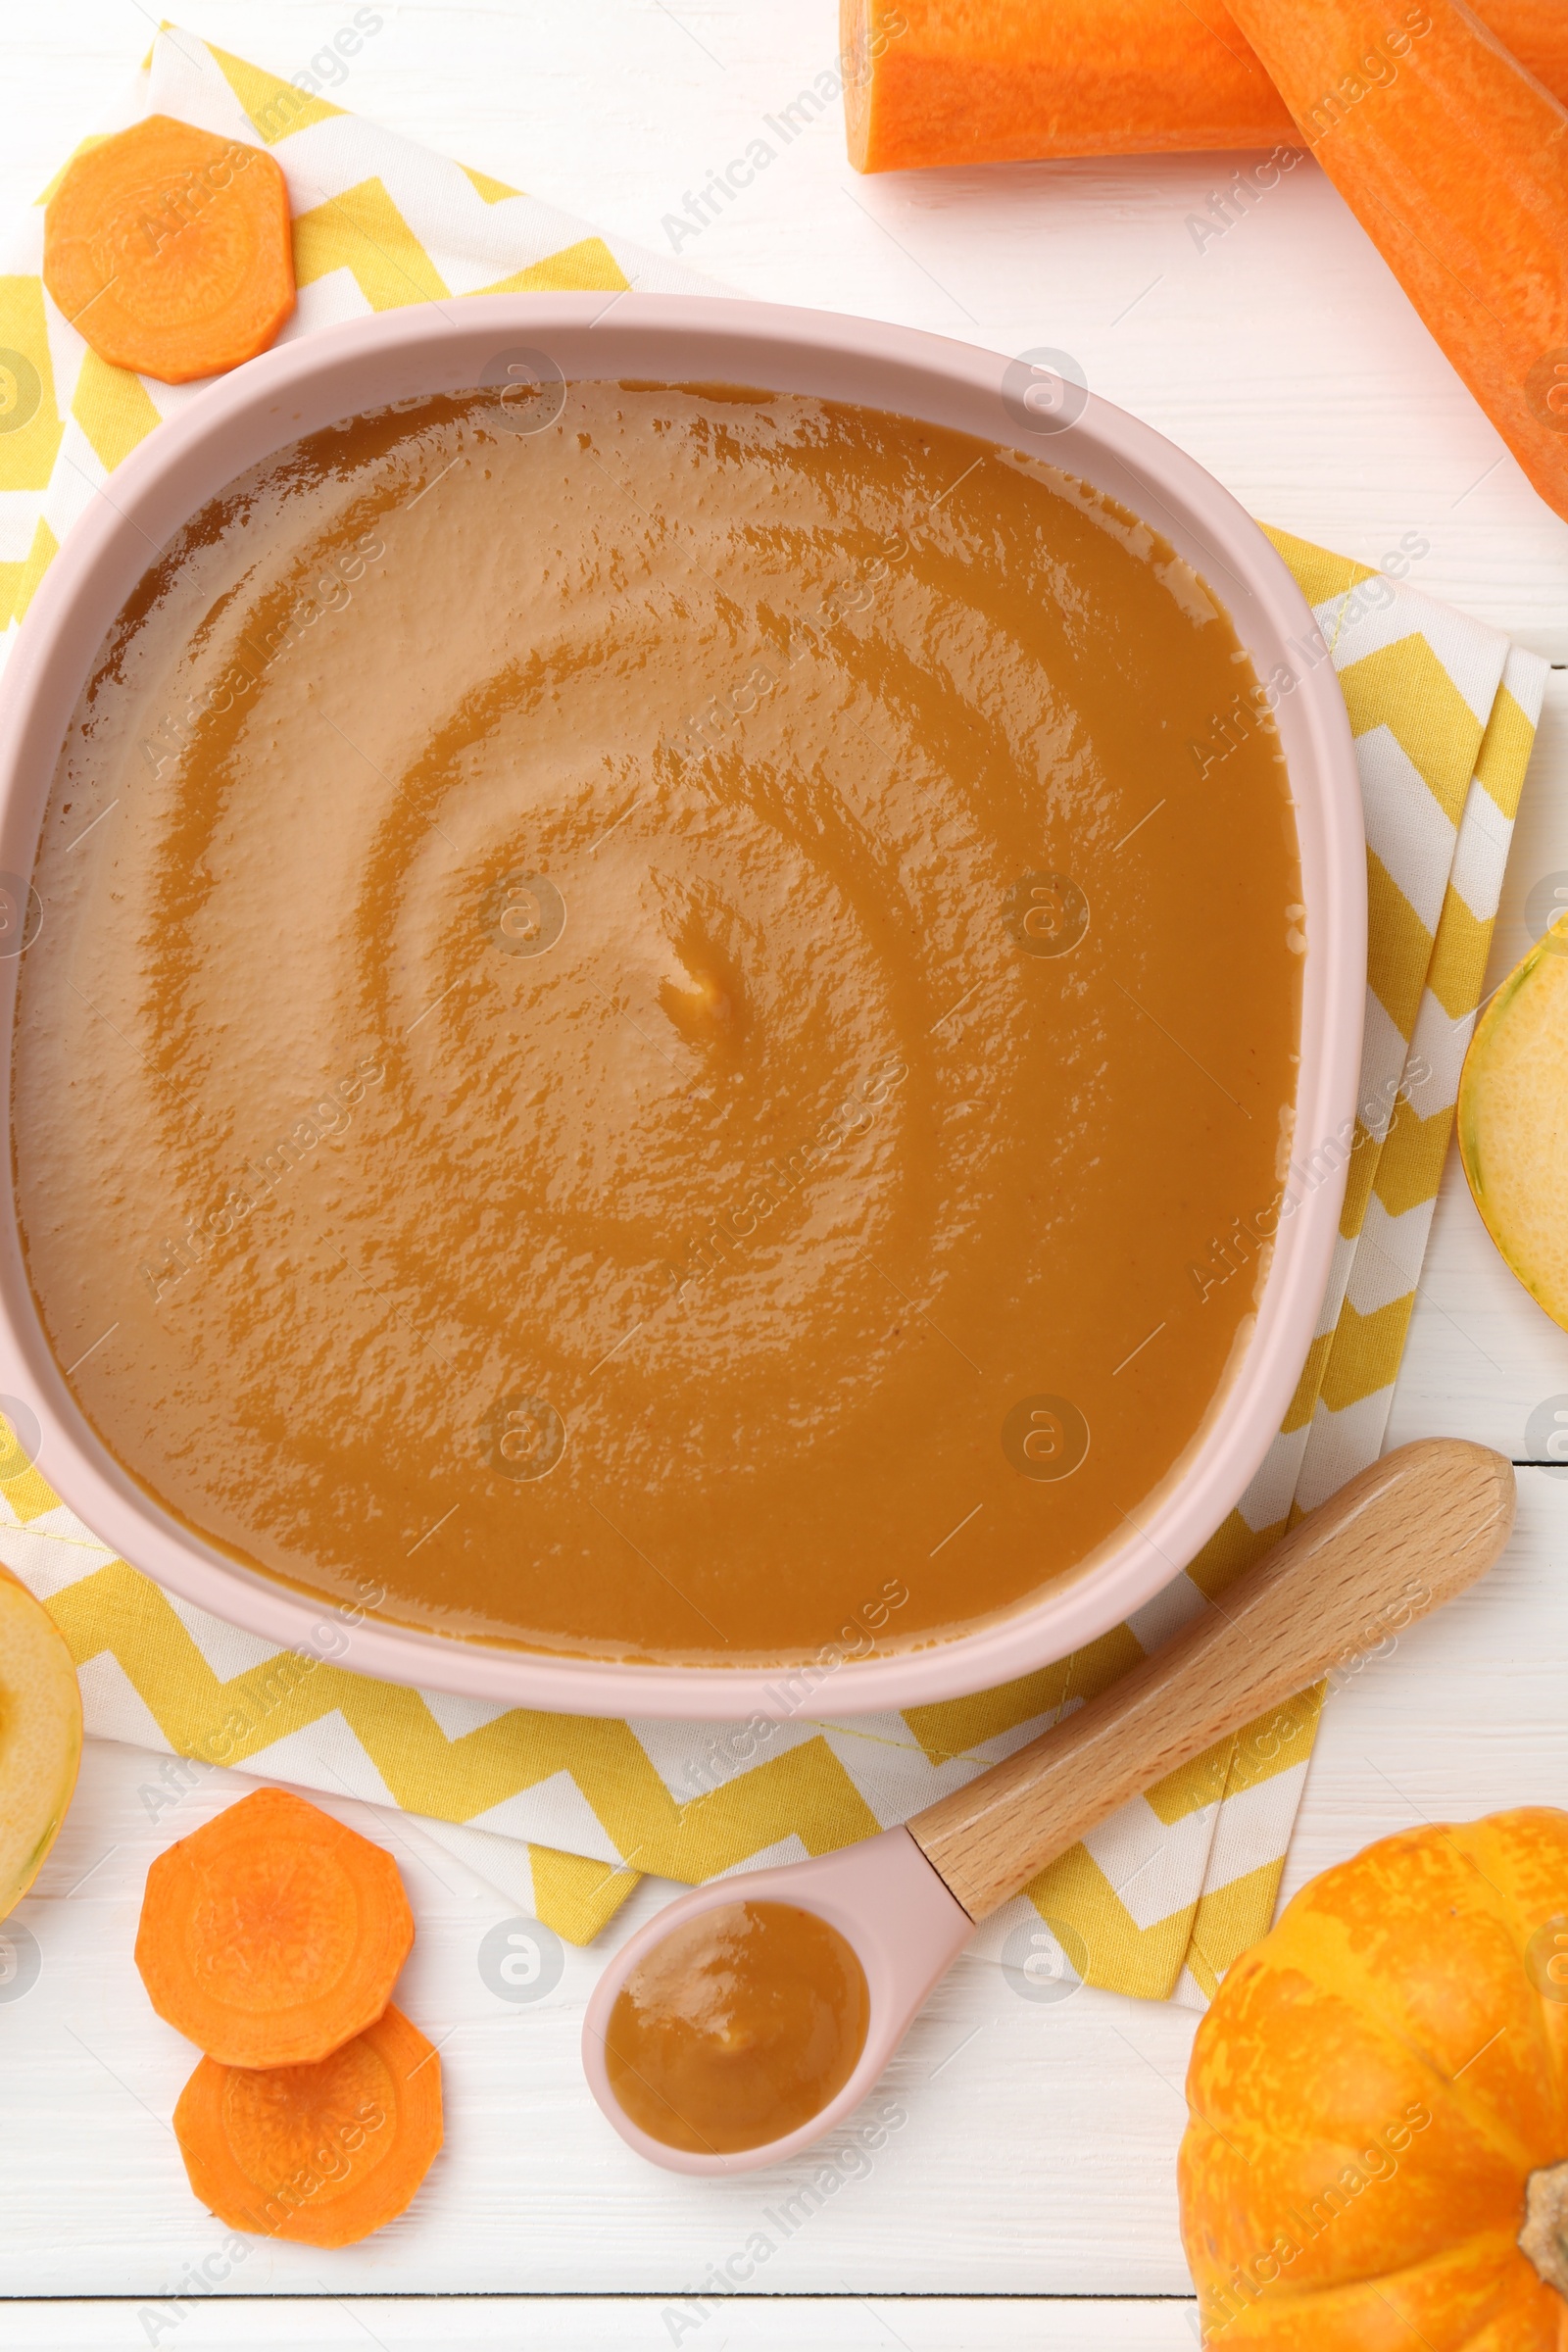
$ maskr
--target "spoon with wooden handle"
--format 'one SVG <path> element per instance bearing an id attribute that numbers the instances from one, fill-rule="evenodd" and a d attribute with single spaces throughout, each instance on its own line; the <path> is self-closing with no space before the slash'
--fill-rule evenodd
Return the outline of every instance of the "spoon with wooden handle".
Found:
<path id="1" fill-rule="evenodd" d="M 1501 1553 L 1513 1522 L 1516 1484 L 1509 1462 L 1484 1447 L 1452 1439 L 1410 1443 L 1362 1473 L 1308 1516 L 1174 1639 L 1066 1719 L 899 1828 L 818 1858 L 710 1883 L 667 1906 L 617 1953 L 598 1983 L 586 2014 L 582 2057 L 593 2095 L 622 2137 L 650 2161 L 688 2174 L 726 2174 L 783 2162 L 831 2129 L 867 2095 L 937 1981 L 980 1923 L 1130 1798 L 1478 1581 Z M 701 2115 L 685 2118 L 697 2148 L 668 2145 L 628 2117 L 612 2085 L 605 2045 L 616 1997 L 653 1952 L 708 1910 L 759 1902 L 790 1905 L 822 1918 L 855 1947 L 870 1989 L 869 2022 L 858 2061 L 834 2097 L 785 2134 L 722 2152 L 705 2141 Z M 1220 1760 L 1213 1794 L 1222 1794 L 1227 1762 Z"/>

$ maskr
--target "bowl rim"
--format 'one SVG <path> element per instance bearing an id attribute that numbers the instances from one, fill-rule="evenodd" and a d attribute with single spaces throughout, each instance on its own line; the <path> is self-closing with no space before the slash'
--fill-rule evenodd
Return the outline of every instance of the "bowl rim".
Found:
<path id="1" fill-rule="evenodd" d="M 655 1664 L 545 1652 L 405 1626 L 296 1589 L 237 1560 L 189 1531 L 122 1469 L 77 1408 L 45 1339 L 22 1260 L 10 1148 L 0 1188 L 0 1406 L 15 1398 L 38 1423 L 37 1467 L 94 1535 L 178 1597 L 281 1647 L 389 1681 L 487 1701 L 584 1715 L 718 1721 L 853 1715 L 943 1700 L 1013 1681 L 1063 1656 L 1132 1616 L 1182 1571 L 1241 1499 L 1282 1424 L 1314 1335 L 1334 1253 L 1353 1134 L 1365 991 L 1366 890 L 1360 791 L 1349 723 L 1328 652 L 1298 585 L 1261 530 L 1205 468 L 1141 421 L 1086 390 L 1039 453 L 1125 500 L 1198 564 L 1254 655 L 1277 651 L 1291 676 L 1273 710 L 1287 753 L 1300 846 L 1307 933 L 1295 1137 L 1270 1263 L 1244 1351 L 1184 1458 L 1118 1536 L 1028 1602 L 956 1636 L 859 1658 L 829 1645 L 799 1665 Z M 1022 360 L 900 325 L 782 305 L 627 291 L 619 295 L 525 294 L 419 304 L 302 333 L 202 389 L 132 451 L 68 532 L 25 615 L 0 683 L 0 873 L 27 878 L 70 712 L 106 631 L 138 577 L 198 506 L 266 454 L 354 410 L 479 382 L 483 365 L 521 354 L 571 379 L 726 380 L 847 398 L 1022 448 L 1031 429 L 1016 398 Z M 7 1142 L 18 960 L 0 959 Z"/>

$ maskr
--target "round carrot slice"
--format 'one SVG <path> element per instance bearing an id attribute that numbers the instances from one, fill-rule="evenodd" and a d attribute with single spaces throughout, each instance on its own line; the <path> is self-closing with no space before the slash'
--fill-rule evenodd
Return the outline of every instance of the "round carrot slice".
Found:
<path id="1" fill-rule="evenodd" d="M 405 2210 L 423 2180 L 444 2138 L 439 2060 L 431 2044 L 397 2009 L 390 2007 L 368 2031 L 317 2064 L 263 2070 L 236 2069 L 203 2058 L 175 2105 L 174 2127 L 193 2191 L 216 2217 L 234 2229 L 331 2248 L 359 2241 Z"/>
<path id="2" fill-rule="evenodd" d="M 395 1862 L 385 1851 L 289 1791 L 262 1788 L 161 1854 L 150 1868 L 135 1949 L 136 1961 L 155 2010 L 210 2056 L 230 2067 L 294 2067 L 323 2060 L 381 2017 L 414 1938 L 414 1920 Z"/>
<path id="3" fill-rule="evenodd" d="M 296 306 L 286 181 L 274 160 L 262 149 L 217 136 L 168 116 L 155 115 L 100 142 L 72 162 L 45 210 L 43 279 L 56 305 L 104 361 L 172 384 L 224 371 L 267 348 Z"/>

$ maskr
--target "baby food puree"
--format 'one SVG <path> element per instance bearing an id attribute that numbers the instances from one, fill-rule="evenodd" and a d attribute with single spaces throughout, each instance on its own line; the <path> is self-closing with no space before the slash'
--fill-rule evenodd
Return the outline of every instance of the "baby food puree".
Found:
<path id="1" fill-rule="evenodd" d="M 50 1343 L 85 1414 L 119 1461 L 191 1530 L 280 1580 L 450 1633 L 604 1657 L 746 1663 L 932 1640 L 1021 1602 L 1114 1536 L 1200 1432 L 1244 1338 L 1289 1134 L 1303 944 L 1294 822 L 1279 744 L 1228 616 L 1154 530 L 1043 460 L 871 410 L 722 386 L 580 383 L 552 414 L 484 392 L 403 403 L 301 441 L 229 487 L 155 562 L 103 647 L 60 760 L 34 876 L 43 921 L 23 961 L 13 1111 L 25 1261 Z"/>
<path id="2" fill-rule="evenodd" d="M 786 1903 L 739 1901 L 702 1913 L 658 1943 L 616 1997 L 606 2038 L 606 2068 L 612 2091 L 626 2114 L 653 2138 L 687 2151 L 733 2153 L 782 2138 L 818 2113 L 847 2083 L 863 2050 L 869 2018 L 869 1990 L 858 1955 L 836 1929 L 813 1913 Z"/>

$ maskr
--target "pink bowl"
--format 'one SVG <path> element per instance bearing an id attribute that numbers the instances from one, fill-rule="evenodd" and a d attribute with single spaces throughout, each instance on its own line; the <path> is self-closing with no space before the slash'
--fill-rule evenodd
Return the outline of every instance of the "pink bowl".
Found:
<path id="1" fill-rule="evenodd" d="M 1016 447 L 1035 446 L 1146 517 L 1215 590 L 1262 678 L 1289 672 L 1275 715 L 1286 753 L 1299 837 L 1307 941 L 1292 1213 L 1282 1224 L 1249 1345 L 1187 1457 L 1120 1536 L 1019 1611 L 943 1643 L 856 1661 L 829 1655 L 791 1671 L 612 1664 L 479 1643 L 367 1619 L 347 1638 L 330 1608 L 235 1561 L 183 1529 L 124 1473 L 81 1416 L 46 1345 L 23 1268 L 7 1150 L 0 1196 L 0 1401 L 37 1419 L 39 1468 L 91 1530 L 175 1594 L 260 1636 L 394 1681 L 490 1700 L 588 1714 L 722 1719 L 861 1712 L 938 1700 L 1016 1678 L 1098 1637 L 1148 1600 L 1200 1549 L 1243 1494 L 1280 1425 L 1315 1328 L 1337 1232 L 1358 1068 L 1365 985 L 1365 881 L 1360 795 L 1346 709 L 1307 607 L 1286 566 L 1240 506 L 1191 459 L 1121 410 L 1048 378 L 1044 410 L 1022 406 L 1029 370 L 989 351 L 852 317 L 711 299 L 561 294 L 492 297 L 415 307 L 326 329 L 279 348 L 212 385 L 133 452 L 72 532 L 37 593 L 0 687 L 0 874 L 29 874 L 60 745 L 99 643 L 153 556 L 205 501 L 269 453 L 352 413 L 421 394 L 500 381 L 521 347 L 566 379 L 725 380 L 861 402 Z M 0 958 L 0 1024 L 9 1062 L 19 965 Z"/>

